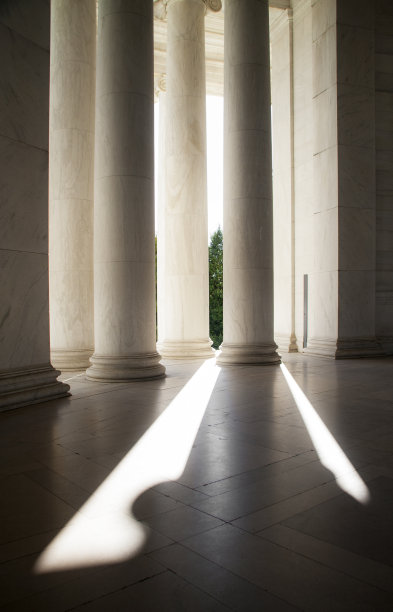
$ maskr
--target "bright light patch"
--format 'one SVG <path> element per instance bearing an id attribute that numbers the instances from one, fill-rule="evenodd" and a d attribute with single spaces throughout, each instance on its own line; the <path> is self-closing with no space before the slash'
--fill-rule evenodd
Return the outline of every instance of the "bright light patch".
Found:
<path id="1" fill-rule="evenodd" d="M 63 570 L 124 561 L 136 555 L 144 545 L 147 535 L 147 529 L 132 516 L 131 507 L 140 495 L 147 490 L 163 481 L 176 480 L 182 475 L 205 411 L 220 371 L 213 358 L 203 364 L 160 416 L 70 521 L 41 554 L 34 568 L 36 573 Z"/>
<path id="2" fill-rule="evenodd" d="M 358 473 L 325 425 L 309 401 L 284 364 L 281 364 L 281 369 L 296 403 L 322 465 L 331 471 L 334 475 L 338 486 L 345 492 L 362 504 L 368 503 L 370 499 L 370 493 L 368 488 Z"/>

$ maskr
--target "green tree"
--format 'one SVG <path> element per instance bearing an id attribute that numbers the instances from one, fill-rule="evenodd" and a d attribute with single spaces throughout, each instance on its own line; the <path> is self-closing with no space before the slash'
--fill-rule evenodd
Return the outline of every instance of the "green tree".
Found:
<path id="1" fill-rule="evenodd" d="M 220 226 L 212 235 L 210 239 L 209 252 L 209 320 L 210 336 L 213 341 L 213 348 L 218 349 L 222 342 L 223 338 L 223 234 Z"/>

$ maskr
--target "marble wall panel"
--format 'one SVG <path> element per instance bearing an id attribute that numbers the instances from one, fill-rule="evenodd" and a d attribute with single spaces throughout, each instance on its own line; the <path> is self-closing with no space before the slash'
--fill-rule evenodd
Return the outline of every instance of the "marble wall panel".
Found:
<path id="1" fill-rule="evenodd" d="M 344 207 L 340 207 L 339 212 L 339 233 L 338 237 L 339 247 L 339 266 L 340 270 L 366 270 L 370 271 L 375 269 L 375 210 Z"/>
<path id="2" fill-rule="evenodd" d="M 380 90 L 391 91 L 393 91 L 393 74 L 386 73 L 382 72 L 377 72 L 375 76 L 375 83 L 376 87 Z"/>
<path id="3" fill-rule="evenodd" d="M 340 270 L 338 279 L 339 285 L 339 308 L 340 312 L 339 323 L 339 334 L 340 338 L 375 337 L 375 270 L 363 271 L 353 271 Z"/>
<path id="4" fill-rule="evenodd" d="M 374 64 L 374 30 L 354 27 L 343 24 L 339 24 L 338 29 L 337 45 L 340 60 L 337 64 L 337 82 L 363 86 L 373 90 L 375 77 Z"/>
<path id="5" fill-rule="evenodd" d="M 314 214 L 313 221 L 313 228 L 315 272 L 324 272 L 338 270 L 338 211 L 337 207 L 325 211 Z"/>
<path id="6" fill-rule="evenodd" d="M 337 89 L 335 85 L 327 89 L 314 98 L 313 115 L 313 130 L 314 134 L 313 139 L 314 155 L 328 149 L 336 146 L 338 137 L 337 128 Z"/>
<path id="7" fill-rule="evenodd" d="M 300 348 L 303 337 L 303 275 L 312 273 L 314 264 L 313 229 L 313 206 L 314 202 L 313 187 L 314 183 L 313 176 L 314 171 L 313 152 L 313 114 L 312 23 L 311 1 L 294 0 L 293 5 L 293 81 L 294 125 L 294 154 L 295 230 L 295 329 Z"/>
<path id="8" fill-rule="evenodd" d="M 392 35 L 393 27 L 393 15 L 385 11 L 381 11 L 379 6 L 377 4 L 377 9 L 375 22 L 378 34 L 390 36 Z"/>
<path id="9" fill-rule="evenodd" d="M 50 7 L 50 0 L 32 0 L 28 1 L 2 0 L 1 7 L 0 22 L 24 38 L 49 51 L 50 43 L 50 38 L 48 24 L 48 18 Z"/>
<path id="10" fill-rule="evenodd" d="M 7 249 L 40 253 L 47 253 L 48 244 L 48 213 L 47 208 L 44 204 L 47 200 L 48 155 L 47 151 L 29 146 L 0 135 L 0 150 L 1 168 L 0 191 L 0 243 L 2 249 Z"/>
<path id="11" fill-rule="evenodd" d="M 317 39 L 313 43 L 313 95 L 316 96 L 325 90 L 336 84 L 337 80 L 337 66 L 336 43 L 337 38 L 336 27 L 332 26 Z"/>
<path id="12" fill-rule="evenodd" d="M 340 206 L 346 206 L 371 209 L 375 207 L 375 156 L 374 149 L 341 145 L 338 147 L 339 163 L 338 175 L 339 181 L 339 187 L 338 200 Z"/>
<path id="13" fill-rule="evenodd" d="M 375 61 L 376 71 L 389 74 L 393 74 L 393 70 L 392 53 L 376 53 Z"/>
<path id="14" fill-rule="evenodd" d="M 369 0 L 346 0 L 337 2 L 337 19 L 338 23 L 368 29 L 373 29 L 374 25 L 374 2 Z"/>
<path id="15" fill-rule="evenodd" d="M 345 84 L 338 85 L 337 98 L 338 139 L 338 144 L 350 145 L 360 147 L 374 147 L 375 135 L 375 130 L 373 118 L 374 112 L 374 98 L 373 91 L 367 88 Z"/>
<path id="16" fill-rule="evenodd" d="M 378 33 L 378 35 L 375 40 L 376 50 L 377 53 L 388 54 L 393 54 L 393 36 L 385 35 Z"/>
<path id="17" fill-rule="evenodd" d="M 332 271 L 320 272 L 317 274 L 310 273 L 308 282 L 309 292 L 309 322 L 308 331 L 309 341 L 313 338 L 336 339 L 338 334 L 338 269 Z"/>
<path id="18" fill-rule="evenodd" d="M 48 263 L 47 254 L 37 254 L 28 252 L 10 251 L 0 249 L 0 285 L 2 289 L 2 298 L 0 302 L 0 370 L 4 370 L 18 368 L 23 369 L 39 364 L 49 364 L 49 323 L 48 300 Z"/>
<path id="19" fill-rule="evenodd" d="M 312 38 L 313 42 L 319 38 L 333 26 L 335 26 L 336 22 L 337 9 L 336 6 L 336 0 L 316 0 L 312 2 Z"/>
<path id="20" fill-rule="evenodd" d="M 338 170 L 337 147 L 332 147 L 315 155 L 313 159 L 313 171 L 317 177 L 313 186 L 313 211 L 318 212 L 325 211 L 336 207 L 338 199 Z"/>
<path id="21" fill-rule="evenodd" d="M 2 24 L 0 14 L 0 47 L 1 69 L 0 106 L 0 134 L 21 142 L 43 149 L 48 149 L 48 112 L 49 98 L 43 103 L 42 90 L 36 86 L 39 81 L 44 89 L 49 92 L 48 51 L 13 32 Z"/>
<path id="22" fill-rule="evenodd" d="M 382 269 L 380 266 L 376 274 L 377 287 L 378 291 L 390 291 L 393 286 L 393 270 L 390 266 L 389 269 Z M 384 256 L 384 253 L 379 254 Z"/>

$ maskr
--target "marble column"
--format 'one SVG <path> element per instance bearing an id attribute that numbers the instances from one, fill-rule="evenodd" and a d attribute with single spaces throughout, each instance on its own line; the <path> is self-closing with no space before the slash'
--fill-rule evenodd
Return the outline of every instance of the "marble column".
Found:
<path id="1" fill-rule="evenodd" d="M 218 361 L 219 365 L 262 364 L 275 364 L 280 362 L 273 338 L 273 230 L 272 207 L 272 172 L 270 94 L 269 17 L 268 0 L 226 0 L 225 7 L 224 108 L 224 339 Z"/>
<path id="2" fill-rule="evenodd" d="M 153 43 L 153 3 L 128 0 L 116 3 L 116 11 L 112 0 L 100 0 L 98 5 L 95 168 L 94 250 L 94 266 L 95 350 L 87 376 L 90 380 L 113 381 L 154 378 L 163 376 L 165 372 L 156 349 L 155 312 L 154 193 L 154 138 Z"/>
<path id="3" fill-rule="evenodd" d="M 93 199 L 95 68 L 96 0 L 51 0 L 50 107 L 49 185 L 49 263 L 51 360 L 54 365 L 62 370 L 84 369 L 88 366 L 94 343 L 93 317 Z"/>
<path id="4" fill-rule="evenodd" d="M 167 22 L 167 83 L 166 106 L 166 144 L 165 163 L 166 183 L 164 211 L 158 233 L 160 256 L 159 269 L 163 271 L 163 278 L 159 285 L 160 292 L 158 297 L 159 317 L 159 349 L 162 355 L 169 358 L 207 358 L 214 355 L 209 333 L 207 194 L 205 53 L 204 42 L 204 19 L 207 8 L 218 11 L 221 7 L 221 1 L 185 0 L 166 0 Z"/>
<path id="5" fill-rule="evenodd" d="M 0 411 L 68 396 L 69 386 L 57 381 L 58 372 L 50 365 L 49 340 L 48 264 L 48 143 L 50 19 L 49 2 L 39 3 L 30 0 L 2 4 L 0 12 L 0 30 L 1 50 L 0 73 L 1 92 L 0 99 L 0 285 Z M 26 430 L 26 441 L 30 434 Z"/>

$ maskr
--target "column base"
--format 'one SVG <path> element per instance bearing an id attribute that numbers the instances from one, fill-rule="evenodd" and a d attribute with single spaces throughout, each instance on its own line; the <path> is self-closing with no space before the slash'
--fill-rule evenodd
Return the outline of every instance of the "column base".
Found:
<path id="1" fill-rule="evenodd" d="M 89 380 L 103 382 L 126 382 L 140 380 L 148 380 L 165 377 L 165 367 L 159 363 L 161 356 L 156 352 L 153 353 L 132 355 L 124 357 L 120 356 L 103 356 L 94 354 L 90 359 L 92 365 L 86 371 L 86 378 Z"/>
<path id="2" fill-rule="evenodd" d="M 280 351 L 285 352 L 291 353 L 298 352 L 297 340 L 295 335 L 282 334 L 278 335 L 275 334 L 275 340 L 277 344 Z"/>
<path id="3" fill-rule="evenodd" d="M 48 364 L 31 368 L 26 368 L 19 370 L 11 370 L 0 373 L 0 411 L 8 410 L 24 406 L 69 396 L 69 385 L 57 381 L 57 376 L 61 373 Z"/>
<path id="4" fill-rule="evenodd" d="M 163 358 L 170 359 L 207 359 L 215 356 L 215 351 L 211 346 L 213 342 L 209 339 L 205 340 L 197 341 L 175 341 L 165 340 L 162 342 L 158 343 L 157 347 Z"/>
<path id="5" fill-rule="evenodd" d="M 223 343 L 220 348 L 221 352 L 217 359 L 217 364 L 220 365 L 238 366 L 243 365 L 269 365 L 282 363 L 279 355 L 276 351 L 277 347 L 276 343 L 268 344 L 252 344 L 248 345 L 244 344 L 233 344 Z"/>
<path id="6" fill-rule="evenodd" d="M 67 371 L 84 370 L 90 366 L 90 358 L 93 353 L 93 349 L 70 350 L 62 349 L 51 349 L 51 362 L 53 366 L 61 371 Z"/>
<path id="7" fill-rule="evenodd" d="M 331 339 L 311 338 L 308 343 L 308 347 L 302 350 L 306 354 L 336 359 L 364 358 L 385 357 L 386 353 L 375 338 L 365 338 L 347 339 L 343 338 L 335 340 Z"/>

